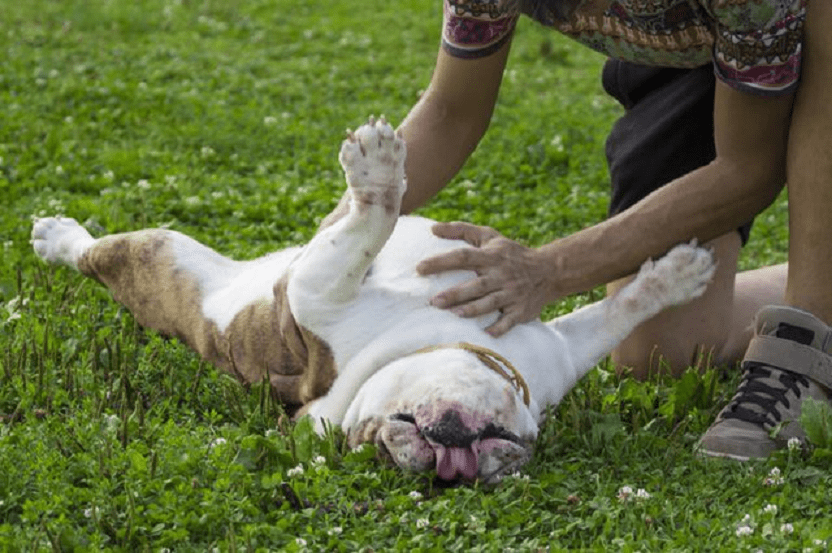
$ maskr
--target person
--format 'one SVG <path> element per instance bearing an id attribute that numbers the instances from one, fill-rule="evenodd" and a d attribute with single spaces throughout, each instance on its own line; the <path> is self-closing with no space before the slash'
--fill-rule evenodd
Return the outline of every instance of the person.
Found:
<path id="1" fill-rule="evenodd" d="M 743 375 L 736 394 L 698 444 L 700 452 L 739 459 L 766 456 L 790 437 L 803 437 L 797 420 L 806 397 L 829 401 L 832 384 L 832 288 L 825 283 L 832 270 L 832 229 L 826 214 L 832 207 L 832 104 L 824 98 L 832 71 L 832 4 L 818 0 L 597 0 L 445 0 L 442 41 L 430 85 L 399 127 L 408 146 L 408 187 L 401 210 L 406 213 L 424 204 L 453 178 L 489 127 L 518 16 L 526 15 L 611 57 L 604 70 L 604 85 L 627 109 L 606 141 L 613 192 L 609 219 L 534 249 L 523 246 L 489 228 L 459 222 L 436 224 L 435 235 L 466 240 L 471 246 L 420 263 L 423 275 L 451 269 L 473 269 L 477 277 L 432 299 L 434 305 L 468 317 L 499 310 L 499 319 L 487 330 L 497 337 L 518 323 L 538 317 L 543 305 L 606 283 L 613 294 L 646 258 L 656 258 L 678 243 L 694 239 L 713 248 L 720 270 L 705 296 L 686 307 L 660 315 L 635 332 L 612 356 L 617 363 L 632 366 L 637 377 L 647 376 L 661 361 L 677 372 L 705 357 L 724 364 L 743 358 Z M 737 274 L 737 255 L 753 218 L 777 197 L 788 181 L 790 227 L 788 264 Z M 770 431 L 782 422 L 778 437 L 770 438 Z"/>

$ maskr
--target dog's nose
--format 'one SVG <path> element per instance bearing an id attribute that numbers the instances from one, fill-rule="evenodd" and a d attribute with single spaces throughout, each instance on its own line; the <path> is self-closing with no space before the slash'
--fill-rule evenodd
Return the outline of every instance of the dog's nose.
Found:
<path id="1" fill-rule="evenodd" d="M 458 411 L 454 410 L 447 410 L 436 423 L 423 427 L 422 432 L 425 437 L 435 443 L 447 447 L 460 447 L 465 448 L 470 447 L 477 437 L 477 433 L 470 429 L 463 421 Z"/>

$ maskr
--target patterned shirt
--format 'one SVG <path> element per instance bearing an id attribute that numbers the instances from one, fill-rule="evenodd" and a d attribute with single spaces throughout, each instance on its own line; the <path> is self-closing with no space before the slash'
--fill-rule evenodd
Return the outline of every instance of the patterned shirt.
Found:
<path id="1" fill-rule="evenodd" d="M 445 11 L 443 45 L 446 51 L 457 57 L 482 57 L 495 51 L 510 38 L 520 14 L 524 14 L 608 56 L 637 63 L 675 67 L 695 67 L 713 62 L 717 77 L 731 87 L 759 95 L 775 96 L 793 91 L 799 80 L 804 21 L 808 0 L 444 0 Z"/>

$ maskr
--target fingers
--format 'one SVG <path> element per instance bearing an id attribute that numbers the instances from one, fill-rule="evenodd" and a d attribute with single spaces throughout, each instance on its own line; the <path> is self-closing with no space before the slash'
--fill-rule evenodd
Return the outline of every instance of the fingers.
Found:
<path id="1" fill-rule="evenodd" d="M 463 222 L 450 222 L 448 223 L 436 223 L 432 228 L 432 232 L 437 236 L 442 238 L 463 240 L 475 247 L 480 247 L 485 243 L 501 234 L 489 227 L 475 225 Z"/>
<path id="2" fill-rule="evenodd" d="M 533 318 L 528 317 L 524 317 L 522 311 L 516 310 L 511 310 L 501 314 L 497 321 L 485 329 L 487 333 L 496 338 L 504 334 L 516 325 L 522 323 L 527 322 Z"/>
<path id="3" fill-rule="evenodd" d="M 474 248 L 460 248 L 443 254 L 422 260 L 416 267 L 418 273 L 422 275 L 428 275 L 450 270 L 472 270 L 476 271 L 493 263 L 489 254 Z"/>
<path id="4" fill-rule="evenodd" d="M 501 336 L 517 324 L 527 322 L 533 319 L 535 315 L 527 315 L 520 306 L 512 303 L 510 294 L 499 290 L 488 292 L 481 292 L 489 286 L 480 278 L 444 292 L 431 300 L 431 304 L 440 308 L 449 308 L 455 315 L 466 318 L 473 318 L 488 314 L 496 311 L 500 313 L 499 317 L 492 325 L 484 330 L 495 337 Z"/>
<path id="5" fill-rule="evenodd" d="M 432 230 L 435 235 L 441 238 L 463 240 L 475 247 L 473 248 L 462 248 L 437 256 L 423 260 L 417 266 L 417 271 L 424 276 L 450 270 L 477 270 L 494 265 L 494 259 L 492 253 L 478 249 L 494 238 L 502 237 L 499 233 L 491 228 L 462 222 L 453 222 L 451 223 L 437 223 L 433 225 Z"/>
<path id="6" fill-rule="evenodd" d="M 484 314 L 500 308 L 498 294 L 491 293 L 495 289 L 483 278 L 475 278 L 453 288 L 447 290 L 433 297 L 430 302 L 432 306 L 444 309 L 449 307 L 457 315 L 465 317 L 472 317 Z"/>

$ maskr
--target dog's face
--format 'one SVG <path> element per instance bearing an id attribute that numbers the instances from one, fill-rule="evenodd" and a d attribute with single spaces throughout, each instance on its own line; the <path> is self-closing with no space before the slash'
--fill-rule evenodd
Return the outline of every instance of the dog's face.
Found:
<path id="1" fill-rule="evenodd" d="M 530 410 L 510 381 L 485 365 L 475 356 L 460 350 L 442 350 L 403 358 L 385 366 L 364 383 L 347 411 L 343 424 L 351 447 L 367 442 L 376 443 L 381 453 L 400 467 L 416 471 L 434 470 L 442 480 L 474 480 L 493 481 L 527 462 L 538 428 Z"/>

